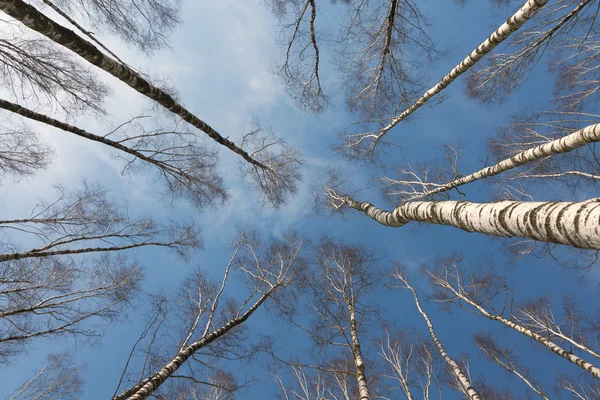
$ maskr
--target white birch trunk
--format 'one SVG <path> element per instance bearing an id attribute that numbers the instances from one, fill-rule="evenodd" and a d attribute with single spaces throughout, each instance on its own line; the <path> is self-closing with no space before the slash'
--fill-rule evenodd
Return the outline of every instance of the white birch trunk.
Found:
<path id="1" fill-rule="evenodd" d="M 600 368 L 596 367 L 592 364 L 573 354 L 556 344 L 542 336 L 516 323 L 501 316 L 491 314 L 486 312 L 483 314 L 490 319 L 498 321 L 524 335 L 542 344 L 552 351 L 556 354 L 561 356 L 593 375 L 595 377 L 600 379 Z"/>
<path id="2" fill-rule="evenodd" d="M 415 103 L 398 115 L 393 118 L 391 123 L 379 131 L 375 138 L 374 147 L 381 138 L 400 121 L 406 118 L 437 94 L 443 90 L 462 74 L 472 67 L 499 44 L 520 28 L 542 8 L 549 0 L 528 0 L 520 9 L 495 31 L 460 63 L 455 67 L 434 86 L 424 93 Z"/>
<path id="3" fill-rule="evenodd" d="M 166 365 L 152 376 L 137 384 L 133 388 L 122 393 L 112 400 L 141 400 L 146 399 L 155 391 L 197 351 L 220 338 L 230 330 L 246 321 L 262 304 L 277 287 L 274 287 L 259 298 L 254 305 L 247 310 L 241 317 L 235 318 L 210 334 L 193 343 L 183 350 Z"/>
<path id="4" fill-rule="evenodd" d="M 531 162 L 536 161 L 555 155 L 568 152 L 586 145 L 592 143 L 600 141 L 600 124 L 594 124 L 586 127 L 571 134 L 519 153 L 510 158 L 503 160 L 496 164 L 450 182 L 433 190 L 424 193 L 418 197 L 428 196 L 447 191 L 456 187 L 489 177 L 495 176 L 507 171 Z"/>
<path id="5" fill-rule="evenodd" d="M 353 305 L 348 305 L 348 308 L 350 316 L 350 329 L 352 341 L 352 351 L 355 365 L 357 382 L 360 400 L 370 400 L 370 394 L 367 383 L 363 359 L 359 341 L 357 328 L 354 309 Z"/>
<path id="6" fill-rule="evenodd" d="M 498 321 L 524 335 L 542 344 L 552 351 L 556 354 L 561 356 L 590 373 L 596 378 L 600 378 L 600 369 L 596 367 L 592 364 L 573 354 L 565 350 L 561 347 L 543 336 L 534 332 L 533 331 L 499 315 L 495 315 L 489 312 L 481 305 L 451 288 L 449 289 L 460 298 L 475 308 L 484 316 L 492 320 Z"/>
<path id="7" fill-rule="evenodd" d="M 367 202 L 358 202 L 346 197 L 343 201 L 352 208 L 362 211 L 381 224 L 392 227 L 399 227 L 413 221 L 432 223 L 453 226 L 466 231 L 508 237 L 522 237 L 542 241 L 568 245 L 584 249 L 600 250 L 600 203 L 594 202 L 528 202 L 504 201 L 493 203 L 475 203 L 463 201 L 408 202 L 399 206 L 391 212 L 382 210 Z"/>
<path id="8" fill-rule="evenodd" d="M 461 385 L 464 392 L 470 400 L 479 400 L 481 399 L 471 384 L 468 378 L 462 371 L 458 365 L 445 351 L 434 330 L 434 328 L 428 316 L 424 311 L 421 306 L 416 292 L 406 279 L 396 274 L 397 278 L 403 281 L 406 286 L 412 293 L 418 310 L 424 319 L 428 327 L 431 336 L 439 352 L 449 366 Z"/>

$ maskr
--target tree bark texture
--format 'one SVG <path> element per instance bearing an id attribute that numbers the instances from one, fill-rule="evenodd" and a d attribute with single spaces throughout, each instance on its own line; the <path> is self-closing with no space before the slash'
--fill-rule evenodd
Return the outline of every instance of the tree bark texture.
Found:
<path id="1" fill-rule="evenodd" d="M 392 227 L 399 227 L 413 221 L 432 223 L 453 226 L 466 231 L 508 237 L 523 237 L 541 241 L 563 244 L 584 249 L 600 250 L 600 202 L 528 202 L 506 201 L 491 203 L 476 203 L 465 201 L 406 202 L 390 212 L 382 210 L 367 202 L 358 202 L 346 197 L 345 202 L 352 208 L 362 211 L 381 224 Z"/>
<path id="2" fill-rule="evenodd" d="M 541 9 L 549 0 L 528 0 L 520 9 L 495 31 L 460 63 L 455 67 L 434 86 L 424 93 L 414 104 L 398 115 L 393 118 L 391 123 L 380 131 L 377 140 L 382 137 L 399 122 L 406 118 L 437 94 L 443 90 L 462 74 L 475 65 L 480 60 L 498 45 L 521 27 Z"/>

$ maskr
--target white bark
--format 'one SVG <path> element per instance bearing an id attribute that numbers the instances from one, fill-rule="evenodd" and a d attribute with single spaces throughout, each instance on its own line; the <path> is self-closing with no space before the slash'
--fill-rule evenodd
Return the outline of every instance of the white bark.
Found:
<path id="1" fill-rule="evenodd" d="M 350 329 L 352 341 L 352 351 L 355 365 L 357 382 L 360 400 L 367 400 L 371 399 L 366 379 L 364 364 L 358 334 L 354 309 L 354 305 L 348 305 L 348 307 L 350 318 Z"/>
<path id="2" fill-rule="evenodd" d="M 590 363 L 571 353 L 542 336 L 532 331 L 517 324 L 516 323 L 501 316 L 491 314 L 486 311 L 484 315 L 489 318 L 500 322 L 509 327 L 529 337 L 545 346 L 556 354 L 561 356 L 585 370 L 597 378 L 600 378 L 600 368 L 596 367 Z"/>
<path id="3" fill-rule="evenodd" d="M 479 400 L 481 399 L 471 384 L 468 378 L 462 371 L 459 366 L 446 352 L 434 331 L 434 328 L 428 316 L 422 308 L 415 290 L 401 274 L 397 272 L 394 276 L 403 282 L 412 293 L 419 312 L 425 320 L 432 338 L 441 355 L 448 364 L 455 375 L 465 394 L 470 400 Z"/>
<path id="4" fill-rule="evenodd" d="M 472 67 L 499 44 L 520 28 L 542 8 L 549 0 L 528 0 L 517 12 L 504 23 L 462 61 L 455 67 L 434 86 L 427 91 L 414 103 L 408 108 L 398 115 L 393 118 L 391 123 L 376 133 L 361 135 L 356 145 L 366 139 L 371 139 L 373 142 L 369 150 L 373 150 L 381 138 L 399 122 L 407 117 L 448 86 L 457 78 Z"/>
<path id="5" fill-rule="evenodd" d="M 475 203 L 463 201 L 408 202 L 399 206 L 391 212 L 382 210 L 367 202 L 357 202 L 347 197 L 343 198 L 338 196 L 337 200 L 346 204 L 350 207 L 363 212 L 381 224 L 392 227 L 400 227 L 412 221 L 416 221 L 453 226 L 466 231 L 508 237 L 522 237 L 542 241 L 568 245 L 578 248 L 600 250 L 600 204 L 593 202 L 528 202 L 504 201 L 493 203 Z M 335 193 L 329 191 L 330 197 L 336 197 Z"/>
<path id="6" fill-rule="evenodd" d="M 468 296 L 455 289 L 452 285 L 442 280 L 436 279 L 439 285 L 449 290 L 458 298 L 464 301 L 476 309 L 482 315 L 492 320 L 500 322 L 507 326 L 545 346 L 556 354 L 561 356 L 590 373 L 597 378 L 600 378 L 600 369 L 579 357 L 567 351 L 547 338 L 527 328 L 499 315 L 491 313 Z"/>
<path id="7" fill-rule="evenodd" d="M 510 158 L 503 160 L 496 164 L 463 177 L 452 181 L 433 190 L 424 192 L 415 198 L 418 198 L 434 195 L 475 181 L 494 176 L 531 162 L 536 161 L 555 155 L 568 152 L 586 145 L 592 143 L 600 141 L 600 124 L 594 124 L 579 130 L 571 134 L 519 153 Z M 600 177 L 593 176 L 589 174 L 579 173 L 593 179 L 600 179 Z M 541 175 L 535 175 L 532 177 L 544 177 Z"/>

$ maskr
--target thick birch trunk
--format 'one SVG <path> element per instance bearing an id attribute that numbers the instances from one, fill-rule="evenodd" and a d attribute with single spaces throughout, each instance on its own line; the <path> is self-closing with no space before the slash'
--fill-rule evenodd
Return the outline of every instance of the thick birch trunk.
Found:
<path id="1" fill-rule="evenodd" d="M 444 192 L 456 187 L 464 185 L 475 181 L 494 176 L 530 162 L 537 161 L 555 155 L 568 152 L 586 145 L 592 143 L 600 141 L 600 124 L 594 124 L 586 127 L 571 134 L 519 153 L 492 166 L 480 170 L 471 174 L 455 180 L 433 190 L 423 193 L 422 197 Z"/>
<path id="2" fill-rule="evenodd" d="M 504 201 L 493 203 L 475 203 L 462 201 L 406 202 L 391 212 L 382 210 L 367 202 L 357 202 L 349 198 L 343 199 L 350 207 L 361 211 L 383 225 L 397 227 L 416 221 L 453 226 L 469 232 L 476 232 L 505 237 L 523 237 L 541 241 L 563 244 L 585 249 L 600 250 L 600 203 L 592 202 L 528 202 Z"/>
<path id="3" fill-rule="evenodd" d="M 455 67 L 434 86 L 426 92 L 412 105 L 404 111 L 392 119 L 392 122 L 381 130 L 376 137 L 377 142 L 381 138 L 400 121 L 406 118 L 437 94 L 443 90 L 462 74 L 472 67 L 499 44 L 520 28 L 542 8 L 549 0 L 528 0 L 516 13 L 495 31 L 460 63 Z"/>
<path id="4" fill-rule="evenodd" d="M 355 316 L 354 307 L 348 304 L 348 308 L 350 316 L 350 329 L 352 341 L 352 351 L 355 365 L 357 382 L 360 400 L 370 400 L 370 394 L 367 383 L 364 364 L 358 334 Z"/>
<path id="5" fill-rule="evenodd" d="M 187 110 L 168 94 L 153 85 L 129 67 L 114 60 L 107 56 L 90 43 L 71 30 L 64 27 L 42 14 L 34 7 L 21 0 L 0 0 L 0 9 L 13 18 L 19 21 L 29 28 L 36 31 L 57 43 L 69 49 L 92 64 L 102 69 L 128 85 L 140 93 L 155 101 L 187 122 L 204 132 L 215 141 L 241 156 L 248 162 L 262 169 L 269 170 L 267 166 L 253 159 L 249 154 L 221 135 L 210 126 Z"/>
<path id="6" fill-rule="evenodd" d="M 275 287 L 261 296 L 257 302 L 240 317 L 232 320 L 217 330 L 193 343 L 182 351 L 165 366 L 149 378 L 137 384 L 133 388 L 118 395 L 112 400 L 142 400 L 147 398 L 155 391 L 179 368 L 196 352 L 202 348 L 220 338 L 233 328 L 245 322 L 262 304 L 275 289 Z"/>
<path id="7" fill-rule="evenodd" d="M 445 351 L 434 330 L 434 328 L 428 316 L 421 307 L 416 291 L 413 288 L 403 277 L 397 277 L 405 283 L 407 288 L 412 292 L 418 310 L 426 322 L 431 336 L 440 354 L 451 368 L 462 387 L 464 392 L 470 400 L 480 400 L 479 396 L 471 384 L 467 377 L 462 371 L 458 365 Z"/>

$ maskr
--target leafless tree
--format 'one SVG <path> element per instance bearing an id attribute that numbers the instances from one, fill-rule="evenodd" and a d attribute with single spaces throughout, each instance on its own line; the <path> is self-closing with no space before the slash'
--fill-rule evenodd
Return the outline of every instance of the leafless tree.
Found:
<path id="1" fill-rule="evenodd" d="M 0 10 L 22 23 L 29 28 L 44 35 L 58 44 L 72 51 L 90 63 L 102 69 L 128 85 L 137 91 L 207 134 L 212 139 L 240 156 L 247 162 L 256 167 L 272 173 L 269 167 L 254 159 L 244 150 L 233 143 L 181 105 L 173 96 L 155 86 L 133 69 L 114 60 L 103 53 L 90 43 L 73 32 L 58 24 L 41 13 L 34 7 L 21 0 L 15 1 L 0 1 Z"/>
<path id="2" fill-rule="evenodd" d="M 469 75 L 467 81 L 467 92 L 470 96 L 479 100 L 484 103 L 495 103 L 503 101 L 529 77 L 535 67 L 543 60 L 545 56 L 556 59 L 556 54 L 564 51 L 565 38 L 578 33 L 582 35 L 579 39 L 583 38 L 584 32 L 592 23 L 596 11 L 592 5 L 595 0 L 561 0 L 544 7 L 538 14 L 535 21 L 513 35 L 503 51 L 492 54 L 474 68 Z"/>
<path id="3" fill-rule="evenodd" d="M 589 197 L 593 197 L 596 192 L 592 187 L 600 178 L 600 172 L 598 168 L 597 140 L 592 132 L 597 130 L 599 116 L 589 113 L 540 111 L 542 112 L 525 112 L 513 115 L 507 124 L 498 130 L 498 134 L 489 141 L 488 148 L 494 160 L 516 157 L 526 151 L 535 151 L 540 156 L 527 162 L 523 168 L 505 173 L 495 178 L 495 182 L 502 191 L 502 196 L 515 198 L 519 195 L 510 190 L 520 182 L 523 193 L 527 193 L 529 198 L 533 198 L 535 183 L 548 189 L 549 183 L 566 187 L 571 191 L 579 187 L 585 187 Z M 549 151 L 543 151 L 542 148 L 553 149 Z M 574 132 L 569 135 L 564 134 L 569 132 Z"/>
<path id="4" fill-rule="evenodd" d="M 526 326 L 512 311 L 513 301 L 510 288 L 504 279 L 491 272 L 484 270 L 478 273 L 469 273 L 468 266 L 461 257 L 454 256 L 444 260 L 437 260 L 435 269 L 428 272 L 433 286 L 440 290 L 434 295 L 436 299 L 449 307 L 454 306 L 463 308 L 497 322 L 539 343 L 555 354 L 582 368 L 596 378 L 600 378 L 600 369 L 581 357 L 561 347 L 553 337 L 546 334 L 540 334 Z"/>
<path id="5" fill-rule="evenodd" d="M 595 148 L 600 136 L 600 125 L 596 124 L 586 126 L 582 129 L 574 128 L 568 125 L 577 125 L 576 121 L 568 121 L 568 115 L 562 115 L 563 119 L 542 120 L 544 113 L 526 118 L 514 116 L 510 124 L 501 130 L 498 136 L 489 141 L 489 148 L 495 164 L 464 176 L 458 172 L 459 150 L 446 144 L 446 163 L 430 163 L 413 167 L 399 168 L 399 178 L 385 177 L 381 179 L 386 195 L 396 202 L 412 201 L 424 198 L 434 200 L 440 197 L 449 198 L 448 192 L 461 186 L 484 179 L 494 177 L 493 183 L 499 187 L 497 196 L 501 199 L 534 199 L 526 187 L 535 182 L 551 181 L 568 184 L 569 188 L 600 180 L 600 174 L 597 170 Z M 528 181 L 529 185 L 519 185 L 517 190 L 516 182 Z"/>
<path id="6" fill-rule="evenodd" d="M 6 400 L 23 400 L 27 399 L 36 400 L 51 400 L 56 399 L 75 400 L 80 398 L 82 391 L 82 381 L 80 376 L 81 366 L 76 364 L 72 353 L 66 352 L 59 354 L 55 354 L 48 356 L 47 361 L 41 369 L 18 389 L 9 395 Z"/>
<path id="7" fill-rule="evenodd" d="M 393 380 L 398 384 L 390 390 L 401 390 L 408 400 L 422 399 L 427 400 L 437 397 L 442 399 L 443 376 L 442 360 L 431 342 L 427 340 L 416 332 L 412 332 L 405 330 L 392 336 L 386 330 L 386 337 L 379 341 L 380 355 L 387 363 L 387 373 L 385 377 Z"/>
<path id="8" fill-rule="evenodd" d="M 474 336 L 474 341 L 477 346 L 488 358 L 520 379 L 534 392 L 543 399 L 548 400 L 549 398 L 544 391 L 532 376 L 529 370 L 520 363 L 514 353 L 510 348 L 502 347 L 495 341 L 491 334 L 478 334 Z"/>
<path id="9" fill-rule="evenodd" d="M 523 6 L 495 31 L 461 62 L 432 87 L 409 106 L 398 109 L 394 117 L 388 118 L 389 123 L 383 119 L 375 131 L 354 133 L 347 135 L 343 144 L 345 149 L 341 154 L 349 154 L 353 157 L 372 159 L 378 147 L 385 135 L 401 121 L 407 118 L 441 92 L 460 76 L 478 63 L 486 55 L 522 26 L 546 4 L 548 0 L 528 0 Z"/>
<path id="10" fill-rule="evenodd" d="M 329 99 L 323 91 L 320 75 L 321 63 L 320 59 L 319 36 L 316 25 L 317 11 L 317 6 L 321 2 L 314 0 L 265 0 L 265 4 L 271 9 L 280 22 L 280 43 L 285 50 L 283 63 L 275 68 L 275 72 L 282 78 L 291 97 L 295 99 L 298 106 L 304 109 L 320 113 L 329 103 Z"/>
<path id="11" fill-rule="evenodd" d="M 349 359 L 333 359 L 328 365 L 328 371 L 320 370 L 309 367 L 304 367 L 296 365 L 291 365 L 287 370 L 291 371 L 291 377 L 287 380 L 283 373 L 286 369 L 279 369 L 278 372 L 272 372 L 272 375 L 281 393 L 276 397 L 285 400 L 297 399 L 298 400 L 320 400 L 326 398 L 345 400 L 356 399 L 359 395 L 356 385 L 356 381 L 352 376 L 351 370 L 355 367 L 353 361 Z"/>
<path id="12" fill-rule="evenodd" d="M 154 166 L 158 169 L 166 188 L 165 194 L 171 198 L 184 197 L 200 208 L 205 205 L 225 200 L 227 196 L 221 177 L 216 171 L 217 155 L 215 151 L 207 149 L 189 129 L 187 125 L 177 117 L 172 118 L 168 115 L 144 116 L 137 116 L 119 125 L 104 135 L 98 135 L 4 100 L 0 99 L 0 107 L 23 117 L 46 124 L 77 136 L 100 143 L 117 151 L 117 157 L 126 161 L 122 173 L 130 173 L 146 167 Z"/>
<path id="13" fill-rule="evenodd" d="M 132 297 L 138 292 L 143 273 L 137 261 L 130 261 L 123 255 L 110 256 L 113 252 L 148 246 L 166 247 L 183 257 L 187 257 L 192 249 L 199 247 L 202 239 L 193 225 L 174 225 L 163 228 L 148 218 L 130 218 L 122 206 L 108 198 L 106 191 L 97 185 L 84 184 L 82 189 L 69 192 L 59 187 L 57 198 L 51 202 L 42 201 L 28 217 L 0 220 L 0 231 L 2 235 L 0 261 L 0 361 L 6 362 L 16 355 L 27 350 L 28 343 L 37 339 L 57 336 L 74 335 L 93 339 L 99 336 L 93 322 L 101 319 L 110 321 L 119 318 Z M 25 245 L 32 248 L 28 250 L 19 250 Z"/>
<path id="14" fill-rule="evenodd" d="M 104 255 L 85 261 L 68 258 L 45 257 L 4 262 L 0 264 L 0 297 L 3 305 L 0 309 L 0 362 L 6 363 L 21 353 L 26 352 L 30 343 L 36 340 L 70 335 L 94 340 L 100 335 L 95 323 L 101 320 L 110 321 L 118 319 L 138 289 L 143 276 L 140 265 L 135 261 L 129 262 L 124 257 Z"/>
<path id="15" fill-rule="evenodd" d="M 572 298 L 566 297 L 563 303 L 562 312 L 558 313 L 554 311 L 548 298 L 534 299 L 518 306 L 515 311 L 515 319 L 533 331 L 550 338 L 560 344 L 571 347 L 599 359 L 598 347 L 600 339 L 598 328 L 600 323 L 597 318 L 585 314 Z"/>
<path id="16" fill-rule="evenodd" d="M 12 97 L 32 106 L 40 105 L 53 107 L 69 114 L 73 113 L 90 112 L 98 114 L 103 112 L 104 98 L 109 92 L 108 87 L 91 71 L 83 65 L 67 51 L 62 49 L 51 41 L 28 31 L 14 21 L 1 20 L 0 25 L 0 61 L 1 81 Z"/>
<path id="17" fill-rule="evenodd" d="M 458 363 L 449 356 L 437 336 L 433 325 L 429 317 L 422 308 L 415 289 L 409 283 L 403 270 L 399 265 L 393 275 L 399 282 L 398 287 L 407 289 L 411 291 L 413 295 L 417 309 L 427 324 L 430 335 L 440 355 L 445 361 L 450 369 L 452 380 L 455 381 L 457 390 L 463 393 L 467 399 L 474 400 L 478 400 L 481 398 L 470 382 L 471 380 L 469 372 L 465 367 L 461 368 Z"/>
<path id="18" fill-rule="evenodd" d="M 257 160 L 268 168 L 263 168 L 247 163 L 239 163 L 243 176 L 251 175 L 257 192 L 261 194 L 263 203 L 269 203 L 277 208 L 284 204 L 289 197 L 296 193 L 298 183 L 301 179 L 300 167 L 303 163 L 302 155 L 297 149 L 289 145 L 278 135 L 269 128 L 262 127 L 259 121 L 255 119 L 251 125 L 251 131 L 242 137 L 241 148 L 247 151 L 253 159 Z"/>
<path id="19" fill-rule="evenodd" d="M 37 0 L 41 3 L 54 9 L 58 9 L 71 18 L 75 16 L 81 17 L 85 20 L 90 22 L 94 30 L 106 30 L 111 33 L 118 35 L 121 39 L 147 53 L 167 45 L 166 36 L 171 31 L 180 23 L 179 16 L 180 0 L 144 0 L 140 1 L 132 0 L 119 1 L 115 0 Z M 83 33 L 89 33 L 92 37 L 95 35 L 87 31 Z"/>
<path id="20" fill-rule="evenodd" d="M 279 240 L 274 239 L 267 244 L 262 244 L 256 234 L 241 232 L 235 241 L 233 255 L 225 270 L 221 283 L 214 283 L 201 272 L 188 276 L 181 290 L 174 293 L 180 300 L 179 307 L 181 307 L 179 322 L 168 329 L 178 333 L 180 338 L 177 342 L 173 353 L 158 357 L 158 362 L 143 363 L 142 374 L 137 382 L 133 382 L 130 388 L 113 397 L 117 399 L 145 399 L 152 395 L 165 383 L 169 383 L 182 379 L 205 385 L 208 381 L 203 376 L 214 374 L 218 359 L 233 359 L 246 358 L 248 354 L 243 347 L 246 338 L 244 322 L 270 297 L 277 297 L 279 291 L 287 286 L 303 264 L 301 252 L 303 243 L 301 238 L 295 234 L 290 234 Z M 226 284 L 233 267 L 240 272 L 249 287 L 249 293 L 244 299 L 225 295 Z M 219 389 L 227 388 L 231 391 L 239 387 L 228 378 L 220 385 L 213 380 L 209 387 Z M 154 340 L 150 339 L 150 349 Z M 116 393 L 121 390 L 118 386 Z"/>
<path id="21" fill-rule="evenodd" d="M 32 175 L 38 171 L 46 168 L 50 163 L 52 152 L 49 147 L 40 141 L 38 136 L 25 124 L 21 124 L 9 118 L 7 122 L 0 125 L 0 182 L 4 180 L 8 176 L 12 176 L 17 182 L 20 178 Z"/>
<path id="22" fill-rule="evenodd" d="M 30 216 L 0 220 L 0 230 L 4 233 L 8 232 L 23 235 L 23 241 L 35 247 L 28 250 L 21 250 L 22 246 L 10 240 L 3 241 L 0 262 L 68 255 L 103 252 L 112 252 L 148 246 L 167 247 L 184 258 L 189 254 L 189 250 L 199 247 L 203 240 L 193 224 L 175 224 L 165 227 L 160 226 L 147 217 L 130 218 L 126 209 L 108 197 L 106 190 L 96 184 L 84 183 L 82 189 L 69 192 L 62 187 L 57 187 L 58 197 L 51 202 L 43 201 L 35 207 Z"/>
<path id="23" fill-rule="evenodd" d="M 330 187 L 324 187 L 330 206 L 336 210 L 346 206 L 364 213 L 381 225 L 393 227 L 401 227 L 413 221 L 453 226 L 468 232 L 476 232 L 503 237 L 518 237 L 559 244 L 563 244 L 583 249 L 600 250 L 600 235 L 595 231 L 596 219 L 600 217 L 600 211 L 595 207 L 596 199 L 580 202 L 530 202 L 504 201 L 488 203 L 477 203 L 466 201 L 414 201 L 403 203 L 391 211 L 382 210 L 367 201 L 359 202 L 347 195 L 339 193 Z M 566 213 L 569 209 L 574 213 Z"/>
<path id="24" fill-rule="evenodd" d="M 277 301 L 276 311 L 289 326 L 305 334 L 312 344 L 311 350 L 306 350 L 313 356 L 309 363 L 304 357 L 280 357 L 275 350 L 270 351 L 278 366 L 273 375 L 282 392 L 282 398 L 297 396 L 308 399 L 330 396 L 337 398 L 353 398 L 370 399 L 379 397 L 379 379 L 374 360 L 378 357 L 371 349 L 369 338 L 376 336 L 375 329 L 368 329 L 379 317 L 379 309 L 370 296 L 381 283 L 381 275 L 374 252 L 365 246 L 351 245 L 340 240 L 323 237 L 315 247 L 313 261 L 297 283 L 298 294 L 292 298 Z"/>
<path id="25" fill-rule="evenodd" d="M 497 387 L 489 385 L 483 378 L 475 380 L 475 384 L 479 392 L 484 399 L 489 400 L 516 400 L 515 396 L 510 388 L 506 388 L 498 389 Z"/>
<path id="26" fill-rule="evenodd" d="M 597 380 L 592 380 L 586 377 L 581 376 L 576 378 L 572 376 L 562 375 L 557 378 L 556 387 L 565 391 L 571 395 L 571 398 L 579 400 L 592 400 L 600 396 L 600 385 Z"/>
<path id="27" fill-rule="evenodd" d="M 349 16 L 344 20 L 340 40 L 342 46 L 340 63 L 345 74 L 345 85 L 347 93 L 347 103 L 350 110 L 359 112 L 363 120 L 375 120 L 386 117 L 407 106 L 420 90 L 417 73 L 417 65 L 421 68 L 439 55 L 428 33 L 429 24 L 426 17 L 419 9 L 417 3 L 411 0 L 369 0 L 352 2 L 348 12 Z"/>

